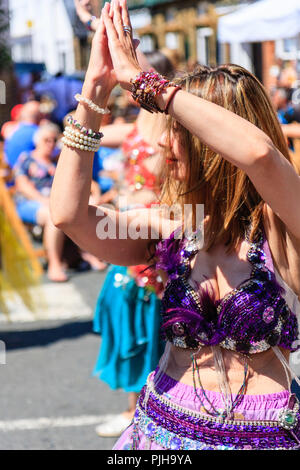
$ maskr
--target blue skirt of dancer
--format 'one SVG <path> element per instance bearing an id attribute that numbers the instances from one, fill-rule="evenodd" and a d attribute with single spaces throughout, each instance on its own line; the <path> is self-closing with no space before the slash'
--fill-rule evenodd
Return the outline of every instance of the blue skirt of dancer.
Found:
<path id="1" fill-rule="evenodd" d="M 159 335 L 161 302 L 157 295 L 146 288 L 137 286 L 136 282 L 128 272 L 127 267 L 113 265 L 109 269 L 98 299 L 94 315 L 93 329 L 102 336 L 99 355 L 92 374 L 105 382 L 113 389 L 122 389 L 127 392 L 134 392 L 139 393 L 146 381 L 148 374 L 156 367 L 164 349 L 164 344 Z"/>

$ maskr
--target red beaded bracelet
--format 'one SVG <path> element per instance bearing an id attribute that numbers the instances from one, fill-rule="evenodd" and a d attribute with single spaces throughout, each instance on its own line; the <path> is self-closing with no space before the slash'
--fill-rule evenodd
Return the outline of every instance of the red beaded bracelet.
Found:
<path id="1" fill-rule="evenodd" d="M 159 112 L 163 113 L 164 111 L 160 109 L 155 101 L 155 97 L 165 92 L 166 88 L 172 86 L 176 86 L 175 83 L 171 82 L 156 72 L 141 72 L 138 76 L 131 80 L 132 90 L 131 90 L 133 99 L 139 103 L 142 107 L 150 112 Z"/>

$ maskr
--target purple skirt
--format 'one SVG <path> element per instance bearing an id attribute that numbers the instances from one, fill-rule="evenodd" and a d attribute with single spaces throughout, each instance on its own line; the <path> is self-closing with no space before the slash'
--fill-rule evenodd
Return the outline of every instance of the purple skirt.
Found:
<path id="1" fill-rule="evenodd" d="M 244 395 L 242 401 L 234 409 L 234 417 L 230 420 L 212 416 L 203 412 L 203 403 L 208 410 L 210 406 L 200 388 L 196 390 L 201 399 L 202 405 L 196 395 L 193 387 L 179 382 L 163 373 L 159 379 L 159 383 L 153 387 L 153 382 L 148 380 L 141 392 L 134 419 L 132 423 L 124 432 L 114 446 L 114 450 L 133 450 L 137 449 L 152 450 L 163 450 L 167 449 L 176 450 L 263 450 L 300 449 L 300 423 L 299 404 L 295 403 L 295 409 L 283 414 L 284 419 L 280 421 L 280 414 L 287 409 L 290 394 L 288 390 L 273 394 L 257 395 Z M 215 409 L 221 412 L 224 408 L 222 394 L 206 390 L 205 394 Z M 144 401 L 147 394 L 146 407 Z M 156 374 L 157 370 L 150 375 Z"/>

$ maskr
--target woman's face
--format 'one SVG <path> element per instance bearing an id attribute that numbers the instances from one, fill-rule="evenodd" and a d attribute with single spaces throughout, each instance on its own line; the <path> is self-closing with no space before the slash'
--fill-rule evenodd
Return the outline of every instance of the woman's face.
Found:
<path id="1" fill-rule="evenodd" d="M 168 132 L 166 131 L 163 133 L 158 143 L 158 144 L 165 156 L 166 164 L 170 166 L 171 173 L 171 177 L 179 181 L 183 181 L 186 179 L 187 171 L 187 160 L 184 148 L 180 141 L 180 136 L 179 132 L 176 132 L 176 127 L 174 131 L 173 128 L 170 133 L 170 137 L 168 136 Z"/>
<path id="2" fill-rule="evenodd" d="M 56 132 L 52 132 L 50 131 L 43 134 L 42 134 L 37 144 L 36 149 L 39 150 L 45 155 L 50 157 L 53 153 L 58 139 Z"/>

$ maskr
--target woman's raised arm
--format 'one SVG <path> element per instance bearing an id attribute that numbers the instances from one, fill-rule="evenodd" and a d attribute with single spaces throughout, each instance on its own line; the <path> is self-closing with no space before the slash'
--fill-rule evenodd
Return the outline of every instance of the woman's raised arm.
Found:
<path id="1" fill-rule="evenodd" d="M 282 220 L 293 235 L 300 240 L 300 212 L 298 208 L 300 197 L 300 178 L 292 166 L 274 145 L 269 137 L 256 126 L 232 112 L 211 102 L 205 100 L 183 90 L 179 90 L 173 97 L 168 109 L 169 114 L 214 151 L 230 162 L 246 172 L 263 199 Z M 125 47 L 123 25 L 131 25 L 125 0 L 114 0 L 114 15 L 112 19 L 105 10 L 103 15 L 108 37 L 108 43 L 116 77 L 124 89 L 131 90 L 131 82 L 142 70 L 135 63 L 131 48 Z M 164 110 L 172 95 L 174 88 L 170 87 L 155 98 L 159 108 Z"/>
<path id="2" fill-rule="evenodd" d="M 60 228 L 80 246 L 99 258 L 114 263 L 128 265 L 144 263 L 149 257 L 147 249 L 149 244 L 148 227 L 149 222 L 147 214 L 139 214 L 139 229 L 143 231 L 143 238 L 134 239 L 136 231 L 133 226 L 135 222 L 136 213 L 118 213 L 113 210 L 97 208 L 89 205 L 93 160 L 93 152 L 88 151 L 64 145 L 58 164 L 51 193 L 50 205 L 52 218 L 55 225 Z M 82 91 L 82 96 L 94 102 L 101 108 L 105 108 L 111 91 L 116 84 L 116 80 L 111 63 L 103 21 L 101 21 L 93 39 L 90 61 Z M 101 115 L 91 109 L 84 103 L 80 103 L 76 111 L 75 118 L 82 126 L 98 131 L 101 124 Z M 109 16 L 109 5 L 106 5 L 105 10 Z M 119 231 L 123 233 L 119 238 Z M 109 233 L 105 239 L 105 232 Z"/>

